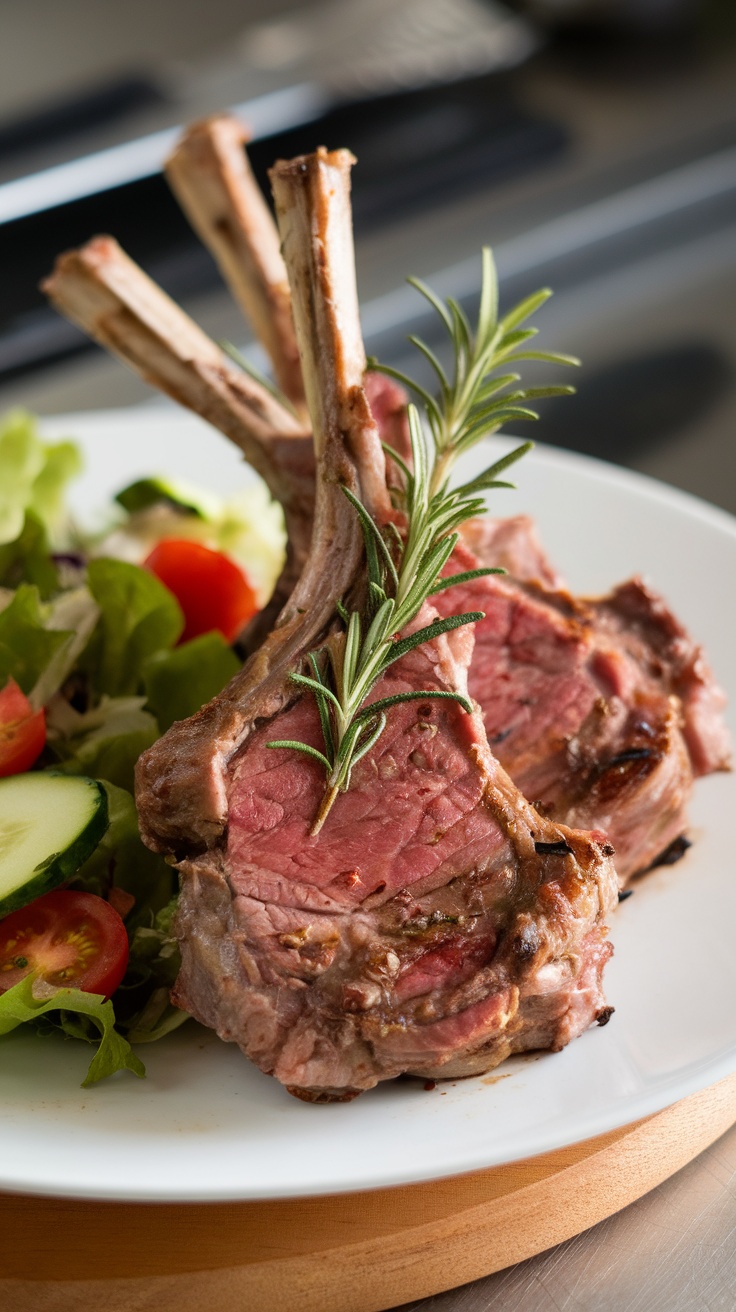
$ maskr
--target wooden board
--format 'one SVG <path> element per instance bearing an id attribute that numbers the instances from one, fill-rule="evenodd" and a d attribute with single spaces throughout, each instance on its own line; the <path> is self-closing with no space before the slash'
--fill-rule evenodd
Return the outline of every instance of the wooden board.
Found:
<path id="1" fill-rule="evenodd" d="M 78 1312 L 82 1308 L 104 1308 L 104 1312 L 273 1312 L 299 1307 L 299 1312 L 375 1312 L 470 1281 L 517 1262 L 571 1237 L 642 1196 L 691 1160 L 736 1122 L 736 1079 L 736 1074 L 652 1117 L 593 1140 L 523 1162 L 424 1185 L 341 1196 L 262 1203 L 218 1204 L 118 1204 L 0 1195 L 0 1306 L 18 1312 Z"/>

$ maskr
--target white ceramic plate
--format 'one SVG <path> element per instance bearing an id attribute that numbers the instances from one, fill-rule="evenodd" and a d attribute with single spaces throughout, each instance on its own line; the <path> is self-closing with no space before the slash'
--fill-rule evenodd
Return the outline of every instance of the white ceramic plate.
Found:
<path id="1" fill-rule="evenodd" d="M 607 993 L 617 1012 L 606 1029 L 593 1029 L 559 1054 L 513 1059 L 487 1077 L 441 1084 L 432 1092 L 413 1080 L 385 1084 L 347 1105 L 313 1106 L 296 1101 L 235 1050 L 194 1024 L 143 1051 L 149 1078 L 141 1082 L 124 1073 L 86 1092 L 79 1087 L 89 1054 L 77 1044 L 18 1032 L 0 1044 L 0 1188 L 61 1195 L 140 1200 L 261 1199 L 346 1191 L 421 1181 L 512 1161 L 598 1135 L 664 1107 L 736 1070 L 736 776 L 722 775 L 698 783 L 692 807 L 693 848 L 679 865 L 650 873 L 618 911 L 611 929 L 616 952 L 607 972 Z M 713 664 L 736 704 L 736 521 L 720 511 L 638 476 L 559 451 L 539 450 L 518 469 L 519 493 L 499 493 L 493 507 L 500 513 L 532 512 L 552 556 L 578 591 L 602 590 L 636 571 L 645 571 L 707 648 Z M 135 476 L 166 471 L 224 492 L 246 475 L 236 453 L 201 423 L 163 407 L 69 417 L 44 424 L 48 435 L 76 435 L 86 450 L 88 469 L 73 497 L 80 511 L 87 511 Z"/>

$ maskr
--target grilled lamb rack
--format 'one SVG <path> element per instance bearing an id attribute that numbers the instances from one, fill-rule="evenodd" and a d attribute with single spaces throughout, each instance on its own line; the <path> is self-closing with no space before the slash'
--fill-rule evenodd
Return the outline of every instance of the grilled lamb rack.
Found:
<path id="1" fill-rule="evenodd" d="M 483 709 L 487 733 L 500 759 L 527 797 L 538 800 L 552 817 L 580 827 L 605 827 L 616 849 L 621 883 L 665 854 L 683 833 L 693 777 L 726 767 L 730 752 L 721 714 L 723 699 L 703 656 L 663 601 L 637 578 L 597 602 L 573 599 L 545 556 L 529 520 L 519 517 L 508 521 L 473 521 L 463 528 L 462 568 L 483 564 L 504 565 L 514 577 L 513 586 L 495 579 L 478 580 L 460 599 L 455 589 L 443 597 L 444 608 L 480 606 L 488 614 L 478 629 L 468 685 Z M 238 283 L 259 260 L 257 242 L 264 242 L 264 262 L 270 263 L 279 241 L 242 149 L 247 135 L 234 118 L 220 117 L 188 129 L 169 163 L 169 180 L 247 314 L 249 297 L 241 295 Z M 401 389 L 387 390 L 376 374 L 366 375 L 369 399 L 385 441 L 406 455 L 407 446 Z M 290 315 L 284 265 L 279 273 L 280 302 L 275 331 Z M 280 364 L 254 314 L 251 321 L 271 353 L 277 374 Z M 295 354 L 289 340 L 284 353 L 287 363 Z"/>
<path id="2" fill-rule="evenodd" d="M 473 521 L 463 531 L 462 569 L 484 564 L 506 565 L 513 580 L 483 579 L 466 589 L 464 601 L 487 612 L 478 630 L 468 686 L 483 710 L 487 733 L 498 758 L 525 794 L 559 822 L 606 829 L 618 853 L 617 866 L 621 883 L 668 852 L 684 832 L 693 777 L 728 767 L 729 743 L 721 715 L 723 697 L 700 650 L 660 599 L 637 578 L 597 602 L 574 599 L 564 589 L 525 516 L 506 521 Z M 98 239 L 78 252 L 62 257 L 46 287 L 63 310 L 151 380 L 203 414 L 246 449 L 237 392 L 244 380 L 213 344 L 107 239 Z M 200 232 L 218 259 L 235 293 L 238 289 L 238 252 L 250 244 L 245 279 L 267 284 L 269 275 L 280 288 L 280 325 L 270 338 L 288 345 L 271 351 L 276 365 L 293 360 L 291 309 L 275 257 L 280 242 L 266 206 L 254 197 L 252 174 L 237 162 L 244 134 L 232 120 L 218 119 L 190 130 L 172 157 L 180 191 L 186 191 Z M 307 425 L 289 438 L 260 425 L 260 457 L 273 493 L 285 503 L 292 550 L 272 603 L 246 634 L 246 649 L 252 650 L 269 630 L 293 586 L 305 557 L 314 495 L 314 463 Z M 368 373 L 364 386 L 382 435 L 394 448 L 405 449 L 403 394 L 389 379 Z M 165 361 L 169 336 L 177 370 L 156 367 L 156 353 L 144 348 L 153 333 Z M 117 296 L 120 312 L 100 316 L 99 298 Z M 218 256 L 219 233 L 227 231 L 228 258 Z M 442 606 L 457 610 L 457 589 L 442 598 Z M 96 294 L 79 294 L 79 270 Z M 258 233 L 270 254 L 258 260 Z M 187 359 L 211 361 L 208 368 L 187 365 Z M 177 350 L 177 337 L 186 341 L 188 352 Z M 220 375 L 233 381 L 217 386 Z"/>
<path id="3" fill-rule="evenodd" d="M 490 754 L 480 716 L 449 702 L 410 703 L 394 709 L 379 743 L 355 766 L 350 790 L 339 797 L 318 837 L 309 832 L 324 784 L 320 765 L 296 752 L 266 746 L 275 736 L 317 741 L 319 722 L 313 698 L 288 681 L 287 670 L 329 627 L 334 602 L 365 587 L 357 519 L 341 493 L 340 481 L 354 487 L 379 523 L 389 515 L 383 455 L 362 386 L 363 361 L 350 249 L 349 154 L 320 152 L 276 167 L 273 178 L 315 440 L 317 474 L 315 531 L 310 555 L 288 615 L 223 694 L 191 720 L 174 726 L 139 762 L 137 797 L 142 830 L 149 845 L 178 852 L 182 884 L 178 925 L 183 960 L 174 998 L 305 1100 L 343 1099 L 405 1071 L 454 1076 L 487 1070 L 515 1050 L 562 1046 L 595 1020 L 608 1020 L 600 977 L 609 952 L 603 920 L 616 901 L 616 877 L 604 835 L 578 832 L 539 817 Z M 394 665 L 375 691 L 383 697 L 400 688 L 463 689 L 473 634 L 463 628 L 416 649 Z"/>

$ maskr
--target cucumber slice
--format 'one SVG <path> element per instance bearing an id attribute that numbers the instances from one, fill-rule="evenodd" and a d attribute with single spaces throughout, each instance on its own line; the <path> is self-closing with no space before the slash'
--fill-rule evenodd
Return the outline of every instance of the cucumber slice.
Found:
<path id="1" fill-rule="evenodd" d="M 203 520 L 209 520 L 215 517 L 217 510 L 212 498 L 208 498 L 205 492 L 174 483 L 157 476 L 152 476 L 137 481 L 117 493 L 114 500 L 131 514 L 148 509 L 155 505 L 163 503 L 182 514 L 189 514 Z"/>
<path id="2" fill-rule="evenodd" d="M 0 779 L 0 918 L 25 905 L 72 876 L 92 853 L 105 833 L 108 825 L 107 795 L 100 784 L 86 777 L 46 773 L 27 773 Z"/>

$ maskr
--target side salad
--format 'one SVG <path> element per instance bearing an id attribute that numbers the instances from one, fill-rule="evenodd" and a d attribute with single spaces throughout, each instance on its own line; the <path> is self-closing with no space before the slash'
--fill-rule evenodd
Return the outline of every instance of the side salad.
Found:
<path id="1" fill-rule="evenodd" d="M 124 1068 L 141 1077 L 146 1069 L 130 1045 L 156 1041 L 189 1019 L 168 1001 L 178 968 L 178 948 L 171 928 L 177 899 L 176 872 L 140 842 L 133 793 L 135 760 L 175 720 L 188 717 L 220 690 L 241 666 L 232 644 L 249 618 L 266 602 L 283 562 L 284 536 L 281 513 L 258 483 L 228 501 L 151 476 L 119 491 L 104 529 L 91 534 L 73 521 L 64 503 L 67 484 L 82 468 L 81 453 L 72 441 L 44 443 L 32 416 L 17 410 L 0 421 L 0 1036 L 25 1023 L 43 1034 L 58 1032 L 96 1045 L 84 1086 Z"/>

